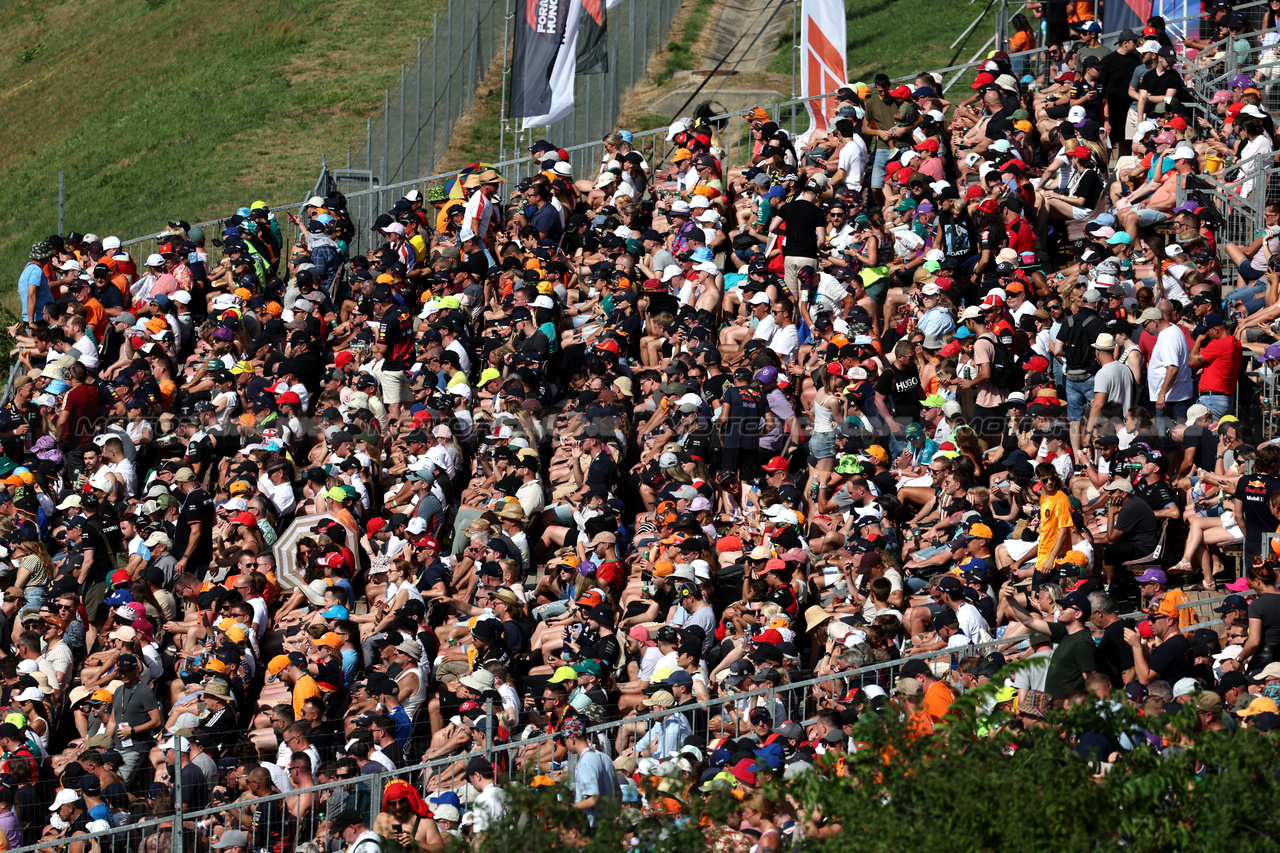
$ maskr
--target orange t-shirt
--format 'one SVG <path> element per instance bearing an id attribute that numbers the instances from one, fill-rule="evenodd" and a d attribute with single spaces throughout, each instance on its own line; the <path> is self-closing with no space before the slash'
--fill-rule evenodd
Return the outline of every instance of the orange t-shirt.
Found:
<path id="1" fill-rule="evenodd" d="M 95 298 L 91 298 L 84 303 L 86 310 L 86 324 L 92 327 L 96 341 L 103 340 L 107 330 L 109 320 L 101 303 Z"/>
<path id="2" fill-rule="evenodd" d="M 321 691 L 315 679 L 309 673 L 301 677 L 293 686 L 292 695 L 292 704 L 296 715 L 301 715 L 304 704 L 307 699 L 320 696 Z"/>
<path id="3" fill-rule="evenodd" d="M 939 721 L 948 711 L 955 698 L 953 693 L 947 685 L 939 681 L 933 684 L 926 690 L 923 700 L 922 709 L 934 723 Z"/>

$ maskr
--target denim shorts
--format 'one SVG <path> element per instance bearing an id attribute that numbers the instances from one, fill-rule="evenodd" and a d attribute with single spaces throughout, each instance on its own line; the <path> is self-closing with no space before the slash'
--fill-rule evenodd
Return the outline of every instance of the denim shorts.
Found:
<path id="1" fill-rule="evenodd" d="M 835 432 L 820 433 L 815 431 L 810 439 L 809 448 L 809 454 L 812 459 L 819 460 L 835 457 Z"/>

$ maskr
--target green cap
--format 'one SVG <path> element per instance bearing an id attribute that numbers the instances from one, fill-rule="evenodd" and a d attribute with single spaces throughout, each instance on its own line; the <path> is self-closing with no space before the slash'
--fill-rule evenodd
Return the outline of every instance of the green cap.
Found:
<path id="1" fill-rule="evenodd" d="M 589 674 L 598 677 L 602 676 L 602 669 L 600 664 L 597 660 L 589 659 L 582 662 L 573 664 L 572 668 L 576 674 Z"/>

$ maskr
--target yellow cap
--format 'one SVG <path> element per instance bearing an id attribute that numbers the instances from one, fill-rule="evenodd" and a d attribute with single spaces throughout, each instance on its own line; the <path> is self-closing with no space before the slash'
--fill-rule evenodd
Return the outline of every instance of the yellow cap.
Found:
<path id="1" fill-rule="evenodd" d="M 571 666 L 561 666 L 555 670 L 551 678 L 549 678 L 547 683 L 561 683 L 567 681 L 577 681 L 577 672 Z"/>

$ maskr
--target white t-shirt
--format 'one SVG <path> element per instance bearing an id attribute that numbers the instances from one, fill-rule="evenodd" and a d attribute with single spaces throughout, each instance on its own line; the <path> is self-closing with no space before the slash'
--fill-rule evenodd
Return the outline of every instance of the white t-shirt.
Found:
<path id="1" fill-rule="evenodd" d="M 99 354 L 97 345 L 88 335 L 84 335 L 82 338 L 74 343 L 74 348 L 78 356 L 78 360 L 90 370 L 96 371 L 99 366 Z"/>
<path id="2" fill-rule="evenodd" d="M 639 680 L 648 682 L 652 682 L 654 672 L 663 658 L 663 654 L 657 646 L 647 647 L 639 664 Z"/>
<path id="3" fill-rule="evenodd" d="M 470 373 L 470 358 L 465 348 L 460 341 L 456 340 L 445 349 L 458 355 L 461 369 L 464 373 Z"/>
<path id="4" fill-rule="evenodd" d="M 785 364 L 793 363 L 799 348 L 798 328 L 793 324 L 779 328 L 768 343 L 768 347 L 776 353 Z"/>
<path id="5" fill-rule="evenodd" d="M 1155 403 L 1164 384 L 1167 368 L 1171 366 L 1177 368 L 1174 381 L 1165 396 L 1166 402 L 1185 401 L 1192 396 L 1192 375 L 1188 365 L 1189 349 L 1184 332 L 1178 327 L 1171 325 L 1158 334 L 1151 356 L 1147 373 L 1147 385 L 1151 401 Z"/>
<path id="6" fill-rule="evenodd" d="M 778 330 L 778 326 L 771 313 L 770 315 L 759 321 L 752 338 L 764 341 L 767 346 L 770 343 L 773 337 Z"/>
<path id="7" fill-rule="evenodd" d="M 507 802 L 506 795 L 497 784 L 491 784 L 477 796 L 472 805 L 473 827 L 476 832 L 482 832 L 486 831 L 500 820 L 507 810 Z"/>
<path id="8" fill-rule="evenodd" d="M 124 497 L 131 498 L 136 495 L 137 482 L 136 467 L 126 458 L 107 466 L 107 470 L 119 477 L 123 484 Z"/>
<path id="9" fill-rule="evenodd" d="M 838 159 L 838 168 L 845 171 L 844 185 L 848 188 L 861 191 L 862 187 L 862 180 L 867 164 L 869 155 L 866 144 L 860 136 L 856 136 L 840 148 Z"/>
<path id="10" fill-rule="evenodd" d="M 961 633 L 968 643 L 978 643 L 990 639 L 988 627 L 979 610 L 971 603 L 964 601 L 956 611 L 958 625 Z"/>

